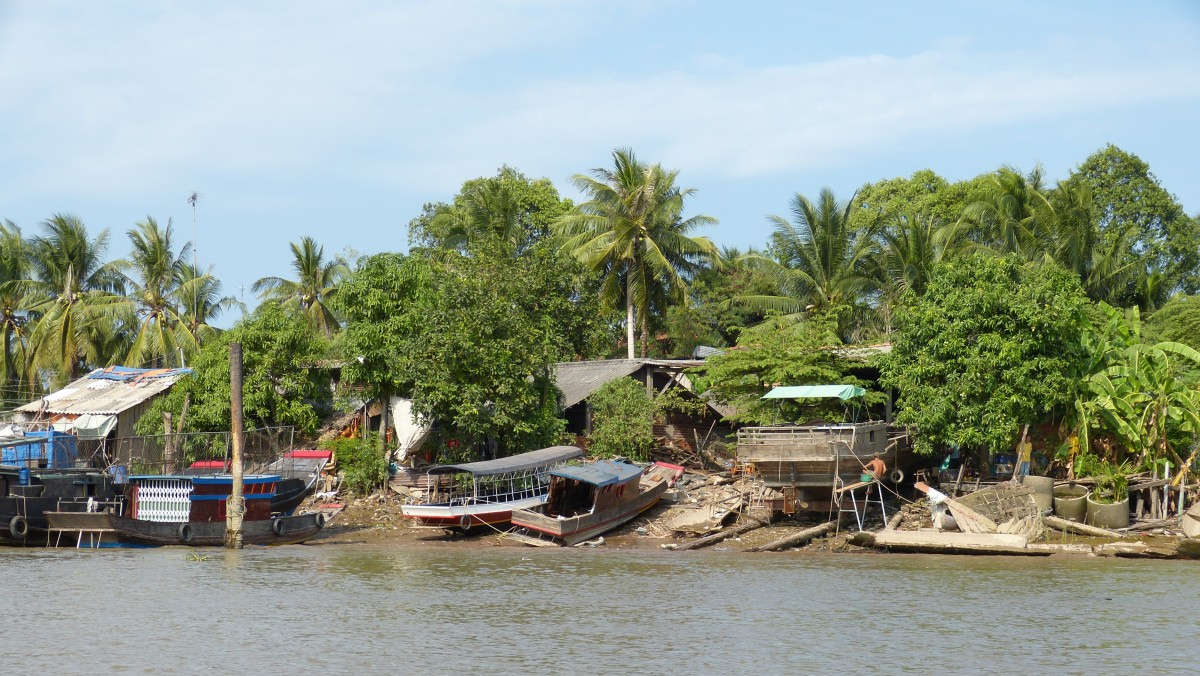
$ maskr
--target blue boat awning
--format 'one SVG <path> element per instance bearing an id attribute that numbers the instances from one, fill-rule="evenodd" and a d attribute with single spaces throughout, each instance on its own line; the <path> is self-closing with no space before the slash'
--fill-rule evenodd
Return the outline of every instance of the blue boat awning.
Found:
<path id="1" fill-rule="evenodd" d="M 843 400 L 864 396 L 866 392 L 863 388 L 851 385 L 810 385 L 806 386 L 784 386 L 776 387 L 761 398 L 766 399 L 830 398 L 835 398 Z"/>
<path id="2" fill-rule="evenodd" d="M 603 460 L 584 465 L 563 467 L 552 471 L 551 475 L 567 478 L 574 479 L 601 487 L 611 484 L 625 481 L 642 474 L 643 469 L 635 465 L 607 460 Z"/>

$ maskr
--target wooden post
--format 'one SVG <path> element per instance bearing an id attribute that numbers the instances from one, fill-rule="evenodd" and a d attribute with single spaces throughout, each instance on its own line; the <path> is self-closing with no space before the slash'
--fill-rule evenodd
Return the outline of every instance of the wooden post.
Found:
<path id="1" fill-rule="evenodd" d="M 165 432 L 164 441 L 164 474 L 169 475 L 176 473 L 176 464 L 173 435 L 172 413 L 169 411 L 163 411 L 163 419 Z"/>
<path id="2" fill-rule="evenodd" d="M 230 364 L 232 439 L 232 490 L 227 504 L 226 547 L 240 550 L 243 546 L 242 526 L 245 507 L 243 488 L 242 456 L 244 439 L 243 416 L 243 371 L 242 346 L 236 342 L 230 344 Z"/>

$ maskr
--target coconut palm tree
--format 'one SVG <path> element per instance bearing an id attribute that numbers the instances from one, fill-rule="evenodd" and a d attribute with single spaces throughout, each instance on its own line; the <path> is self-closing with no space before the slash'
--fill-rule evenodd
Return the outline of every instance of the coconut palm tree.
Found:
<path id="1" fill-rule="evenodd" d="M 613 169 L 598 168 L 572 178 L 574 185 L 590 198 L 573 212 L 557 220 L 553 228 L 561 239 L 561 248 L 603 278 L 600 293 L 603 302 L 616 306 L 625 305 L 628 358 L 634 358 L 635 326 L 642 325 L 642 354 L 645 355 L 651 306 L 656 298 L 667 298 L 676 303 L 684 301 L 687 288 L 685 277 L 705 261 L 719 261 L 718 249 L 708 238 L 688 235 L 697 227 L 717 223 L 712 217 L 699 215 L 684 219 L 682 215 L 686 199 L 695 193 L 694 189 L 681 189 L 676 184 L 678 172 L 665 170 L 658 164 L 650 165 L 639 162 L 630 148 L 613 151 Z"/>
<path id="2" fill-rule="evenodd" d="M 0 344 L 0 401 L 11 402 L 27 398 L 31 393 L 29 387 L 33 380 L 28 357 L 29 315 L 27 307 L 30 265 L 28 242 L 24 239 L 18 226 L 9 219 L 0 224 Z"/>
<path id="3" fill-rule="evenodd" d="M 94 239 L 89 238 L 85 225 L 76 215 L 56 214 L 42 223 L 45 233 L 32 239 L 30 262 L 34 277 L 29 286 L 31 297 L 29 312 L 38 318 L 30 337 L 30 347 L 39 366 L 56 370 L 58 383 L 78 376 L 84 365 L 105 363 L 111 358 L 102 347 L 113 335 L 115 325 L 120 322 L 123 278 L 115 265 L 103 261 L 109 234 L 105 229 Z"/>
<path id="4" fill-rule="evenodd" d="M 1045 194 L 1042 170 L 1040 164 L 1026 175 L 1011 167 L 1003 167 L 990 176 L 985 185 L 985 198 L 964 207 L 962 220 L 973 228 L 975 239 L 1002 254 L 1017 253 L 1027 260 L 1034 260 L 1053 248 L 1053 210 Z"/>
<path id="5" fill-rule="evenodd" d="M 738 301 L 762 310 L 779 312 L 796 320 L 806 311 L 852 310 L 851 315 L 839 317 L 839 334 L 845 337 L 852 332 L 854 323 L 863 321 L 869 299 L 879 291 L 880 282 L 871 261 L 877 253 L 877 245 L 869 232 L 855 230 L 849 225 L 853 199 L 840 203 L 831 189 L 823 187 L 815 203 L 797 192 L 792 199 L 792 221 L 777 215 L 769 217 L 774 226 L 768 254 L 750 254 L 747 259 L 775 275 L 781 293 L 775 296 L 741 296 Z"/>
<path id="6" fill-rule="evenodd" d="M 173 249 L 173 228 L 170 219 L 163 228 L 151 216 L 127 232 L 131 245 L 130 259 L 114 262 L 123 275 L 127 291 L 125 309 L 129 313 L 131 341 L 124 360 L 127 365 L 158 367 L 181 364 L 198 352 L 199 345 L 184 319 L 176 296 L 181 282 L 189 273 L 187 260 L 192 244 L 184 243 L 177 256 Z"/>
<path id="7" fill-rule="evenodd" d="M 204 272 L 197 271 L 195 267 L 188 265 L 182 270 L 179 282 L 174 292 L 174 302 L 181 310 L 181 319 L 196 342 L 198 347 L 202 347 L 205 343 L 221 331 L 212 325 L 212 321 L 223 312 L 237 308 L 246 314 L 246 307 L 234 296 L 221 296 L 221 282 L 211 272 L 211 268 Z"/>
<path id="8" fill-rule="evenodd" d="M 293 259 L 292 265 L 298 275 L 298 280 L 289 280 L 278 277 L 266 277 L 258 279 L 251 287 L 266 302 L 278 302 L 284 307 L 300 313 L 318 330 L 329 338 L 340 326 L 338 319 L 326 303 L 336 294 L 338 285 L 349 273 L 349 267 L 340 255 L 326 261 L 323 247 L 312 238 L 305 235 L 298 243 L 290 243 Z"/>

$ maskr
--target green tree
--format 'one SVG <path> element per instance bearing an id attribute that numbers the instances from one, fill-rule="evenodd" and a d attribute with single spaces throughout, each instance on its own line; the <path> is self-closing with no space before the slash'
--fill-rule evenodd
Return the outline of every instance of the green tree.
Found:
<path id="1" fill-rule="evenodd" d="M 298 275 L 296 281 L 275 277 L 265 277 L 258 279 L 251 287 L 265 302 L 277 302 L 287 309 L 300 314 L 316 329 L 329 338 L 340 327 L 340 323 L 328 304 L 336 294 L 340 283 L 349 272 L 346 262 L 339 255 L 327 260 L 324 255 L 324 248 L 311 237 L 304 236 L 299 243 L 293 242 L 289 244 L 293 257 L 292 265 Z"/>
<path id="2" fill-rule="evenodd" d="M 737 348 L 709 358 L 701 371 L 707 395 L 736 409 L 733 420 L 746 424 L 770 424 L 782 421 L 806 420 L 819 416 L 835 419 L 841 416 L 840 407 L 832 407 L 823 402 L 764 401 L 762 397 L 774 387 L 781 385 L 844 384 L 863 385 L 862 381 L 847 374 L 847 364 L 833 351 L 840 343 L 836 333 L 835 312 L 826 315 L 816 314 L 801 322 L 774 316 L 757 325 L 742 331 L 738 337 Z"/>
<path id="3" fill-rule="evenodd" d="M 932 453 L 936 444 L 954 443 L 965 449 L 984 449 L 996 452 L 1011 447 L 1022 424 L 1033 423 L 1070 403 L 1077 372 L 1085 357 L 1078 337 L 1085 321 L 1087 302 L 1076 276 L 1052 264 L 1027 270 L 1018 256 L 994 257 L 979 254 L 938 267 L 924 296 L 906 295 L 899 330 L 893 337 L 892 352 L 882 365 L 883 384 L 898 390 L 901 408 L 896 421 L 915 430 L 917 452 Z"/>
<path id="4" fill-rule="evenodd" d="M 32 239 L 30 263 L 35 277 L 29 286 L 29 312 L 38 319 L 30 337 L 30 348 L 39 366 L 56 371 L 55 383 L 60 385 L 79 376 L 85 365 L 103 364 L 111 359 L 112 340 L 121 312 L 122 279 L 115 265 L 103 261 L 109 234 L 105 229 L 94 239 L 90 238 L 82 221 L 74 215 L 56 214 L 42 224 L 45 234 Z"/>
<path id="5" fill-rule="evenodd" d="M 1046 195 L 1042 168 L 1038 165 L 1027 175 L 1011 167 L 1003 167 L 987 177 L 983 184 L 983 198 L 965 206 L 961 219 L 970 226 L 976 240 L 1002 254 L 1017 254 L 1028 261 L 1037 259 L 1049 249 L 1055 220 L 1053 210 Z"/>
<path id="6" fill-rule="evenodd" d="M 1152 343 L 1166 341 L 1183 343 L 1195 349 L 1200 349 L 1200 296 L 1178 295 L 1149 316 L 1144 325 L 1144 332 Z"/>
<path id="7" fill-rule="evenodd" d="M 157 400 L 137 424 L 138 434 L 160 434 L 162 427 L 162 412 L 170 411 L 179 419 L 185 399 L 191 401 L 184 422 L 184 431 L 228 431 L 231 423 L 229 343 L 241 342 L 243 354 L 243 409 L 247 427 L 294 425 L 301 434 L 315 433 L 322 416 L 330 410 L 332 397 L 328 372 L 316 366 L 328 355 L 329 343 L 308 325 L 297 322 L 277 304 L 263 304 L 253 314 L 205 345 L 194 363 L 192 376 L 179 380 L 166 397 Z"/>
<path id="8" fill-rule="evenodd" d="M 754 261 L 776 276 L 780 296 L 741 296 L 738 301 L 760 310 L 780 312 L 797 319 L 805 310 L 824 312 L 834 308 L 850 310 L 839 318 L 839 335 L 845 337 L 853 333 L 855 324 L 861 325 L 867 309 L 867 299 L 878 290 L 878 278 L 872 274 L 872 261 L 877 251 L 875 242 L 868 232 L 852 230 L 849 222 L 854 200 L 840 204 L 830 188 L 823 188 L 815 204 L 798 192 L 792 199 L 792 221 L 777 215 L 769 217 L 774 225 L 768 256 L 755 256 Z"/>
<path id="9" fill-rule="evenodd" d="M 190 243 L 184 244 L 177 256 L 173 248 L 173 231 L 171 221 L 161 228 L 152 216 L 145 219 L 127 232 L 131 243 L 131 252 L 128 260 L 116 261 L 113 265 L 123 273 L 127 302 L 126 309 L 133 317 L 132 340 L 123 362 L 128 365 L 158 367 L 180 365 L 184 359 L 193 357 L 198 352 L 198 342 L 185 321 L 176 302 L 180 283 L 187 270 L 186 260 L 191 248 Z"/>
<path id="10" fill-rule="evenodd" d="M 915 172 L 908 178 L 899 177 L 865 184 L 858 191 L 849 217 L 850 229 L 857 232 L 880 232 L 904 218 L 918 213 L 931 222 L 952 223 L 957 221 L 968 204 L 982 198 L 981 179 L 951 183 L 931 170 L 925 169 Z"/>
<path id="11" fill-rule="evenodd" d="M 409 243 L 421 247 L 465 251 L 468 244 L 482 237 L 494 237 L 509 244 L 517 254 L 549 236 L 554 222 L 571 210 L 570 200 L 563 200 L 549 179 L 530 179 L 511 167 L 503 166 L 494 177 L 482 177 L 465 182 L 451 203 L 426 204 L 422 214 L 409 223 Z"/>
<path id="12" fill-rule="evenodd" d="M 655 442 L 653 431 L 655 407 L 644 385 L 630 378 L 619 378 L 606 383 L 588 398 L 592 411 L 593 428 L 590 437 L 589 453 L 598 457 L 625 457 L 638 461 L 647 461 Z"/>
<path id="13" fill-rule="evenodd" d="M 28 352 L 30 324 L 27 308 L 30 268 L 30 254 L 28 242 L 24 239 L 18 226 L 7 220 L 0 224 L 0 342 L 0 402 L 11 404 L 26 400 L 32 394 L 33 376 Z"/>
<path id="14" fill-rule="evenodd" d="M 686 278 L 702 262 L 715 260 L 719 252 L 707 237 L 693 237 L 688 234 L 700 226 L 714 224 L 716 220 L 707 216 L 682 217 L 685 201 L 695 193 L 694 189 L 681 189 L 676 184 L 677 172 L 639 162 L 630 149 L 619 149 L 613 152 L 614 167 L 593 169 L 590 175 L 575 175 L 572 183 L 590 198 L 574 211 L 558 220 L 554 227 L 563 240 L 563 249 L 603 279 L 600 294 L 603 303 L 612 306 L 624 305 L 626 313 L 627 358 L 634 358 L 635 325 L 642 325 L 642 354 L 646 355 L 650 310 L 656 296 L 679 304 L 687 296 Z"/>
<path id="15" fill-rule="evenodd" d="M 1137 156 L 1110 144 L 1086 158 L 1072 175 L 1089 185 L 1099 216 L 1099 227 L 1103 237 L 1111 244 L 1119 238 L 1129 237 L 1131 245 L 1125 252 L 1143 276 L 1157 271 L 1165 278 L 1159 285 L 1164 287 L 1163 301 L 1179 288 L 1191 294 L 1200 291 L 1200 224 L 1188 217 L 1174 196 L 1165 190 L 1151 171 L 1148 164 Z"/>
<path id="16" fill-rule="evenodd" d="M 188 333 L 193 336 L 199 348 L 222 332 L 213 325 L 213 321 L 224 312 L 233 309 L 240 309 L 244 318 L 247 308 L 235 296 L 221 296 L 221 282 L 212 274 L 211 269 L 201 272 L 194 266 L 185 266 L 180 274 L 180 280 L 174 291 L 174 303 L 181 311 L 180 318 L 187 328 Z"/>

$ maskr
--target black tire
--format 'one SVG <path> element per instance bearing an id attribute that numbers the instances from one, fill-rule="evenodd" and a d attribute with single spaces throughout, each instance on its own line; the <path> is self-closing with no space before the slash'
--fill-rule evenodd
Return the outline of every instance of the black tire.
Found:
<path id="1" fill-rule="evenodd" d="M 322 512 L 318 512 L 315 517 L 316 524 L 319 529 L 324 527 L 327 522 L 327 516 Z"/>
<path id="2" fill-rule="evenodd" d="M 277 517 L 272 521 L 271 528 L 272 532 L 276 535 L 282 535 L 285 526 L 284 522 L 282 518 Z"/>
<path id="3" fill-rule="evenodd" d="M 177 530 L 177 535 L 180 541 L 186 544 L 191 542 L 193 535 L 191 526 L 187 523 L 181 523 Z"/>
<path id="4" fill-rule="evenodd" d="M 25 518 L 19 515 L 14 517 L 10 520 L 9 527 L 9 531 L 12 538 L 16 540 L 24 540 L 28 534 L 29 530 L 28 524 Z"/>

